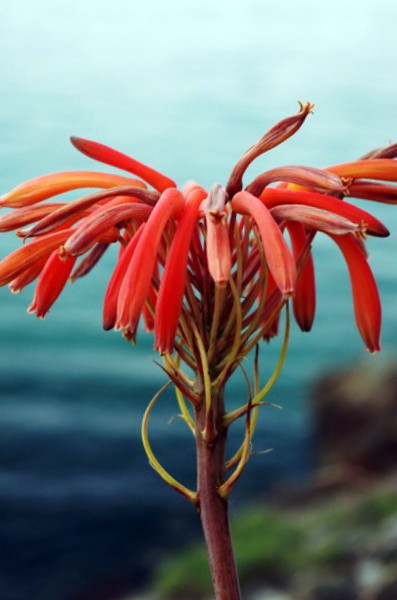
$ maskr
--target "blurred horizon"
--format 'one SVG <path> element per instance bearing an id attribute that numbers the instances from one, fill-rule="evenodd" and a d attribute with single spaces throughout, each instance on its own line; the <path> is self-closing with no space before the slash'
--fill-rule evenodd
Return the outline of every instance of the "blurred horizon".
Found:
<path id="1" fill-rule="evenodd" d="M 55 171 L 80 169 L 101 170 L 101 165 L 76 152 L 67 139 L 74 134 L 104 142 L 171 176 L 180 184 L 192 178 L 206 186 L 225 182 L 237 158 L 274 123 L 298 110 L 297 100 L 315 102 L 315 111 L 291 140 L 255 161 L 246 178 L 279 164 L 327 165 L 354 159 L 371 149 L 388 143 L 396 134 L 395 29 L 397 6 L 387 1 L 320 4 L 305 0 L 298 3 L 224 0 L 215 3 L 205 0 L 194 6 L 175 0 L 162 4 L 152 0 L 142 3 L 126 0 L 52 3 L 48 0 L 17 0 L 1 4 L 0 128 L 0 194 L 31 177 Z M 190 537 L 199 533 L 192 510 L 162 483 L 149 466 L 140 444 L 140 421 L 147 402 L 165 380 L 161 372 L 148 357 L 153 355 L 151 337 L 142 331 L 133 350 L 118 334 L 101 331 L 101 303 L 116 258 L 113 248 L 90 276 L 70 286 L 42 323 L 25 312 L 33 294 L 31 287 L 16 297 L 6 288 L 0 290 L 1 319 L 0 390 L 0 505 L 5 516 L 0 532 L 0 600 L 75 600 L 117 600 L 144 580 L 154 562 L 170 547 L 184 543 L 184 527 Z M 314 463 L 308 396 L 311 384 L 324 371 L 367 359 L 354 320 L 347 269 L 337 249 L 325 236 L 317 236 L 314 246 L 318 291 L 317 318 L 309 337 L 294 327 L 285 368 L 269 399 L 283 407 L 283 411 L 265 408 L 258 430 L 254 450 L 275 449 L 252 460 L 233 501 L 233 510 L 266 494 L 280 481 L 299 481 L 309 477 Z M 394 206 L 374 205 L 370 209 L 390 228 L 391 237 L 369 241 L 371 264 L 380 287 L 384 311 L 383 347 L 393 361 L 397 352 L 397 264 L 397 213 Z M 154 446 L 181 478 L 193 482 L 195 467 L 188 462 L 190 438 L 177 419 L 166 425 L 177 410 L 169 396 L 153 415 L 151 434 Z M 263 378 L 272 371 L 280 344 L 263 347 Z M 0 258 L 20 243 L 13 235 L 1 235 Z M 239 378 L 229 389 L 231 404 L 236 403 L 245 383 Z M 238 444 L 240 431 L 234 432 L 233 443 Z"/>

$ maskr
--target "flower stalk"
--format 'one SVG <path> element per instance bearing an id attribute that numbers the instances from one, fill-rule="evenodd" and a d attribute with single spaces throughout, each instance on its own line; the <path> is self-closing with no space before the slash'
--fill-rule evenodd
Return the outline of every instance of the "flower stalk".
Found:
<path id="1" fill-rule="evenodd" d="M 227 428 L 223 423 L 224 411 L 223 389 L 213 390 L 211 401 L 211 414 L 210 419 L 214 426 L 214 434 L 210 441 L 203 435 L 208 419 L 205 402 L 195 412 L 196 432 L 197 464 L 197 483 L 199 498 L 198 508 L 208 552 L 209 562 L 216 600 L 241 600 L 240 588 L 232 544 L 228 512 L 228 499 L 221 494 L 220 489 L 225 477 L 225 450 L 227 435 Z"/>

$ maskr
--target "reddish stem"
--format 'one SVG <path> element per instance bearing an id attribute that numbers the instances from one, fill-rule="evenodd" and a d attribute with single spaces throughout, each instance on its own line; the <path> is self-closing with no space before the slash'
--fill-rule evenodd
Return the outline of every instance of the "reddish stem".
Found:
<path id="1" fill-rule="evenodd" d="M 199 512 L 206 542 L 216 600 L 242 600 L 232 545 L 228 515 L 228 502 L 218 494 L 218 487 L 223 483 L 225 474 L 225 450 L 227 430 L 223 424 L 222 420 L 224 412 L 222 392 L 213 396 L 210 423 L 206 418 L 206 408 L 204 400 L 196 412 L 196 432 L 199 502 Z M 208 433 L 206 441 L 202 433 L 205 429 Z"/>

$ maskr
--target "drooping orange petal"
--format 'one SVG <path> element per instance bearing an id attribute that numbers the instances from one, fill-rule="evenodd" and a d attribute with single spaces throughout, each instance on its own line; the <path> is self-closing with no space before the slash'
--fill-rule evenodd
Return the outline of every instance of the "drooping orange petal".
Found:
<path id="1" fill-rule="evenodd" d="M 326 210 L 342 216 L 355 223 L 361 224 L 365 225 L 369 234 L 381 237 L 387 237 L 389 233 L 388 229 L 376 218 L 368 212 L 337 198 L 314 192 L 310 192 L 299 190 L 294 190 L 278 188 L 267 188 L 262 193 L 260 198 L 266 206 L 270 209 L 282 204 L 301 204 Z"/>
<path id="2" fill-rule="evenodd" d="M 49 203 L 45 204 L 37 204 L 11 211 L 0 217 L 0 232 L 4 232 L 11 231 L 24 226 L 41 219 L 59 208 L 65 206 L 65 203 Z"/>
<path id="3" fill-rule="evenodd" d="M 242 156 L 233 169 L 228 181 L 226 189 L 231 199 L 234 194 L 242 189 L 242 179 L 245 172 L 248 167 L 255 158 L 277 146 L 297 132 L 305 120 L 308 114 L 312 111 L 313 106 L 310 102 L 304 104 L 300 103 L 300 109 L 297 114 L 286 118 L 275 125 L 263 135 L 261 139 L 249 148 Z"/>
<path id="4" fill-rule="evenodd" d="M 397 158 L 397 144 L 395 143 L 382 147 L 376 148 L 368 152 L 364 155 L 360 157 L 360 160 L 374 159 L 385 158 Z"/>
<path id="5" fill-rule="evenodd" d="M 28 309 L 28 313 L 36 313 L 37 318 L 43 318 L 60 295 L 67 282 L 76 260 L 75 258 L 68 258 L 65 260 L 61 259 L 57 250 L 54 250 L 46 262 L 38 280 L 33 300 Z"/>
<path id="6" fill-rule="evenodd" d="M 156 189 L 161 192 L 170 187 L 176 187 L 176 183 L 172 180 L 164 175 L 132 158 L 125 154 L 113 149 L 106 145 L 90 140 L 72 136 L 70 139 L 72 143 L 79 151 L 88 156 L 103 163 L 125 170 L 141 178 Z"/>
<path id="7" fill-rule="evenodd" d="M 110 202 L 116 203 L 125 202 L 136 202 L 140 201 L 151 206 L 155 204 L 159 197 L 158 193 L 132 186 L 120 186 L 104 191 L 96 192 L 65 204 L 47 216 L 44 217 L 30 229 L 24 232 L 25 237 L 31 237 L 41 235 L 61 226 L 70 221 L 70 219 L 83 214 L 88 209 L 90 209 L 96 205 L 103 206 L 105 199 L 110 207 Z M 114 202 L 110 198 L 119 199 Z"/>
<path id="8" fill-rule="evenodd" d="M 177 230 L 171 245 L 167 258 L 157 300 L 154 326 L 155 332 L 155 348 L 161 353 L 172 352 L 182 306 L 186 281 L 188 255 L 193 233 L 199 216 L 200 205 L 207 195 L 205 190 L 195 187 L 188 195 L 178 226 Z"/>
<path id="9" fill-rule="evenodd" d="M 301 204 L 288 204 L 274 207 L 270 211 L 274 219 L 278 222 L 295 222 L 300 223 L 306 227 L 317 230 L 338 235 L 342 235 L 347 233 L 351 233 L 357 235 L 363 235 L 367 232 L 365 226 L 360 223 L 355 223 L 345 217 L 336 214 L 330 211 L 314 207 Z"/>
<path id="10" fill-rule="evenodd" d="M 183 207 L 185 199 L 182 193 L 174 188 L 168 188 L 162 195 L 153 210 L 147 222 L 122 283 L 119 295 L 116 327 L 130 332 L 131 336 L 134 336 L 142 309 L 149 292 L 152 277 L 156 264 L 159 245 L 165 227 L 169 219 L 179 215 Z"/>
<path id="11" fill-rule="evenodd" d="M 254 195 L 259 196 L 265 187 L 267 187 L 270 183 L 275 182 L 291 183 L 310 187 L 315 190 L 344 193 L 346 190 L 345 185 L 339 177 L 333 173 L 321 169 L 303 166 L 296 166 L 292 165 L 272 169 L 265 172 L 256 177 L 250 185 L 245 189 Z"/>
<path id="12" fill-rule="evenodd" d="M 46 256 L 38 261 L 27 268 L 8 284 L 9 289 L 13 293 L 17 293 L 21 292 L 24 288 L 35 280 L 39 275 L 49 257 Z"/>
<path id="13" fill-rule="evenodd" d="M 61 246 L 66 240 L 75 230 L 71 228 L 44 236 L 22 246 L 4 258 L 0 263 L 0 286 L 7 284 L 17 277 L 25 270 L 42 258 L 50 255 L 52 251 Z"/>
<path id="14" fill-rule="evenodd" d="M 278 226 L 271 215 L 270 212 L 260 200 L 248 192 L 240 192 L 234 196 L 232 203 L 232 207 L 234 211 L 252 216 L 257 225 L 264 250 L 269 269 L 278 287 L 283 295 L 289 295 L 293 293 L 296 277 L 296 273 L 295 264 L 293 260 L 288 247 Z"/>
<path id="15" fill-rule="evenodd" d="M 130 263 L 138 242 L 142 234 L 145 224 L 142 224 L 134 235 L 120 252 L 117 263 L 110 280 L 105 294 L 103 310 L 103 327 L 105 331 L 112 329 L 115 325 L 117 317 L 117 307 L 120 288 L 128 267 Z"/>
<path id="16" fill-rule="evenodd" d="M 377 285 L 365 255 L 355 239 L 351 235 L 337 236 L 330 236 L 339 247 L 343 254 L 348 267 L 351 282 L 355 316 L 358 329 L 364 341 L 369 352 L 373 353 L 380 350 L 381 312 L 381 304 Z"/>
<path id="17" fill-rule="evenodd" d="M 349 191 L 350 195 L 357 198 L 375 201 L 388 204 L 397 204 L 397 185 L 391 184 L 385 184 L 372 181 L 356 179 L 349 187 Z"/>
<path id="18" fill-rule="evenodd" d="M 378 158 L 374 159 L 366 159 L 332 166 L 327 168 L 327 170 L 342 177 L 355 178 L 360 178 L 377 179 L 391 181 L 397 181 L 397 161 L 393 159 L 383 158 Z"/>
<path id="19" fill-rule="evenodd" d="M 311 250 L 308 250 L 307 257 L 296 283 L 295 288 L 295 292 L 292 299 L 294 315 L 297 322 L 301 330 L 307 332 L 311 330 L 315 315 L 316 299 L 314 264 Z M 304 228 L 300 223 L 288 222 L 286 226 L 290 236 L 294 258 L 297 263 L 307 243 L 307 235 Z"/>
<path id="20" fill-rule="evenodd" d="M 141 181 L 113 174 L 96 172 L 74 171 L 67 171 L 63 172 L 52 173 L 29 180 L 19 185 L 9 192 L 0 197 L 0 206 L 16 208 L 27 206 L 65 192 L 76 189 L 87 188 L 110 188 L 118 186 L 133 186 L 141 188 L 146 188 L 145 184 Z"/>
<path id="21" fill-rule="evenodd" d="M 75 232 L 65 243 L 63 249 L 65 254 L 71 256 L 77 256 L 86 252 L 94 243 L 100 239 L 106 230 L 117 224 L 129 219 L 134 218 L 146 219 L 152 211 L 151 207 L 141 203 L 125 203 L 98 211 L 93 214 L 85 218 L 83 222 L 77 227 Z"/>

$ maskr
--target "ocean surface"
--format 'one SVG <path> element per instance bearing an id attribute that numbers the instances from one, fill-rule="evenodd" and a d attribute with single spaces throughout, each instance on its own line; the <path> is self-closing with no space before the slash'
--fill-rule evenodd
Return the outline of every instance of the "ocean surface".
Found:
<path id="1" fill-rule="evenodd" d="M 170 175 L 180 183 L 192 178 L 207 186 L 225 182 L 239 155 L 276 121 L 297 111 L 297 100 L 315 101 L 317 109 L 294 138 L 256 162 L 248 176 L 280 164 L 326 165 L 350 160 L 397 137 L 395 62 L 397 4 L 382 0 L 375 3 L 335 0 L 331 3 L 250 0 L 189 3 L 173 0 L 166 3 L 94 0 L 61 2 L 16 0 L 0 4 L 0 193 L 35 175 L 70 169 L 100 169 L 99 165 L 78 154 L 67 141 L 71 133 L 105 142 Z M 140 422 L 147 402 L 164 382 L 162 371 L 153 364 L 152 337 L 142 332 L 134 349 L 117 334 L 101 331 L 101 303 L 116 257 L 111 251 L 89 277 L 70 286 L 43 323 L 26 313 L 33 289 L 13 297 L 6 288 L 0 290 L 0 600 L 120 600 L 143 583 L 155 561 L 200 533 L 191 507 L 160 481 L 148 464 L 140 443 Z M 283 408 L 264 407 L 253 450 L 272 452 L 254 455 L 232 500 L 232 513 L 250 501 L 266 495 L 276 485 L 288 485 L 308 478 L 316 460 L 311 434 L 310 388 L 324 370 L 337 369 L 358 360 L 370 360 L 355 329 L 348 278 L 342 257 L 329 241 L 319 235 L 314 244 L 318 286 L 318 309 L 314 331 L 308 336 L 294 327 L 286 366 L 269 399 Z M 383 347 L 393 361 L 397 340 L 397 207 L 376 206 L 372 209 L 392 231 L 390 238 L 369 240 L 371 260 L 381 291 L 384 309 Z M 154 411 L 150 432 L 152 444 L 165 465 L 185 483 L 194 485 L 193 441 L 178 419 L 173 395 L 165 395 Z M 263 379 L 270 373 L 279 349 L 278 342 L 263 349 Z M 239 378 L 227 388 L 230 406 L 237 406 L 246 393 Z M 0 236 L 0 257 L 19 245 L 13 235 Z M 241 430 L 232 434 L 230 451 L 241 441 Z"/>

